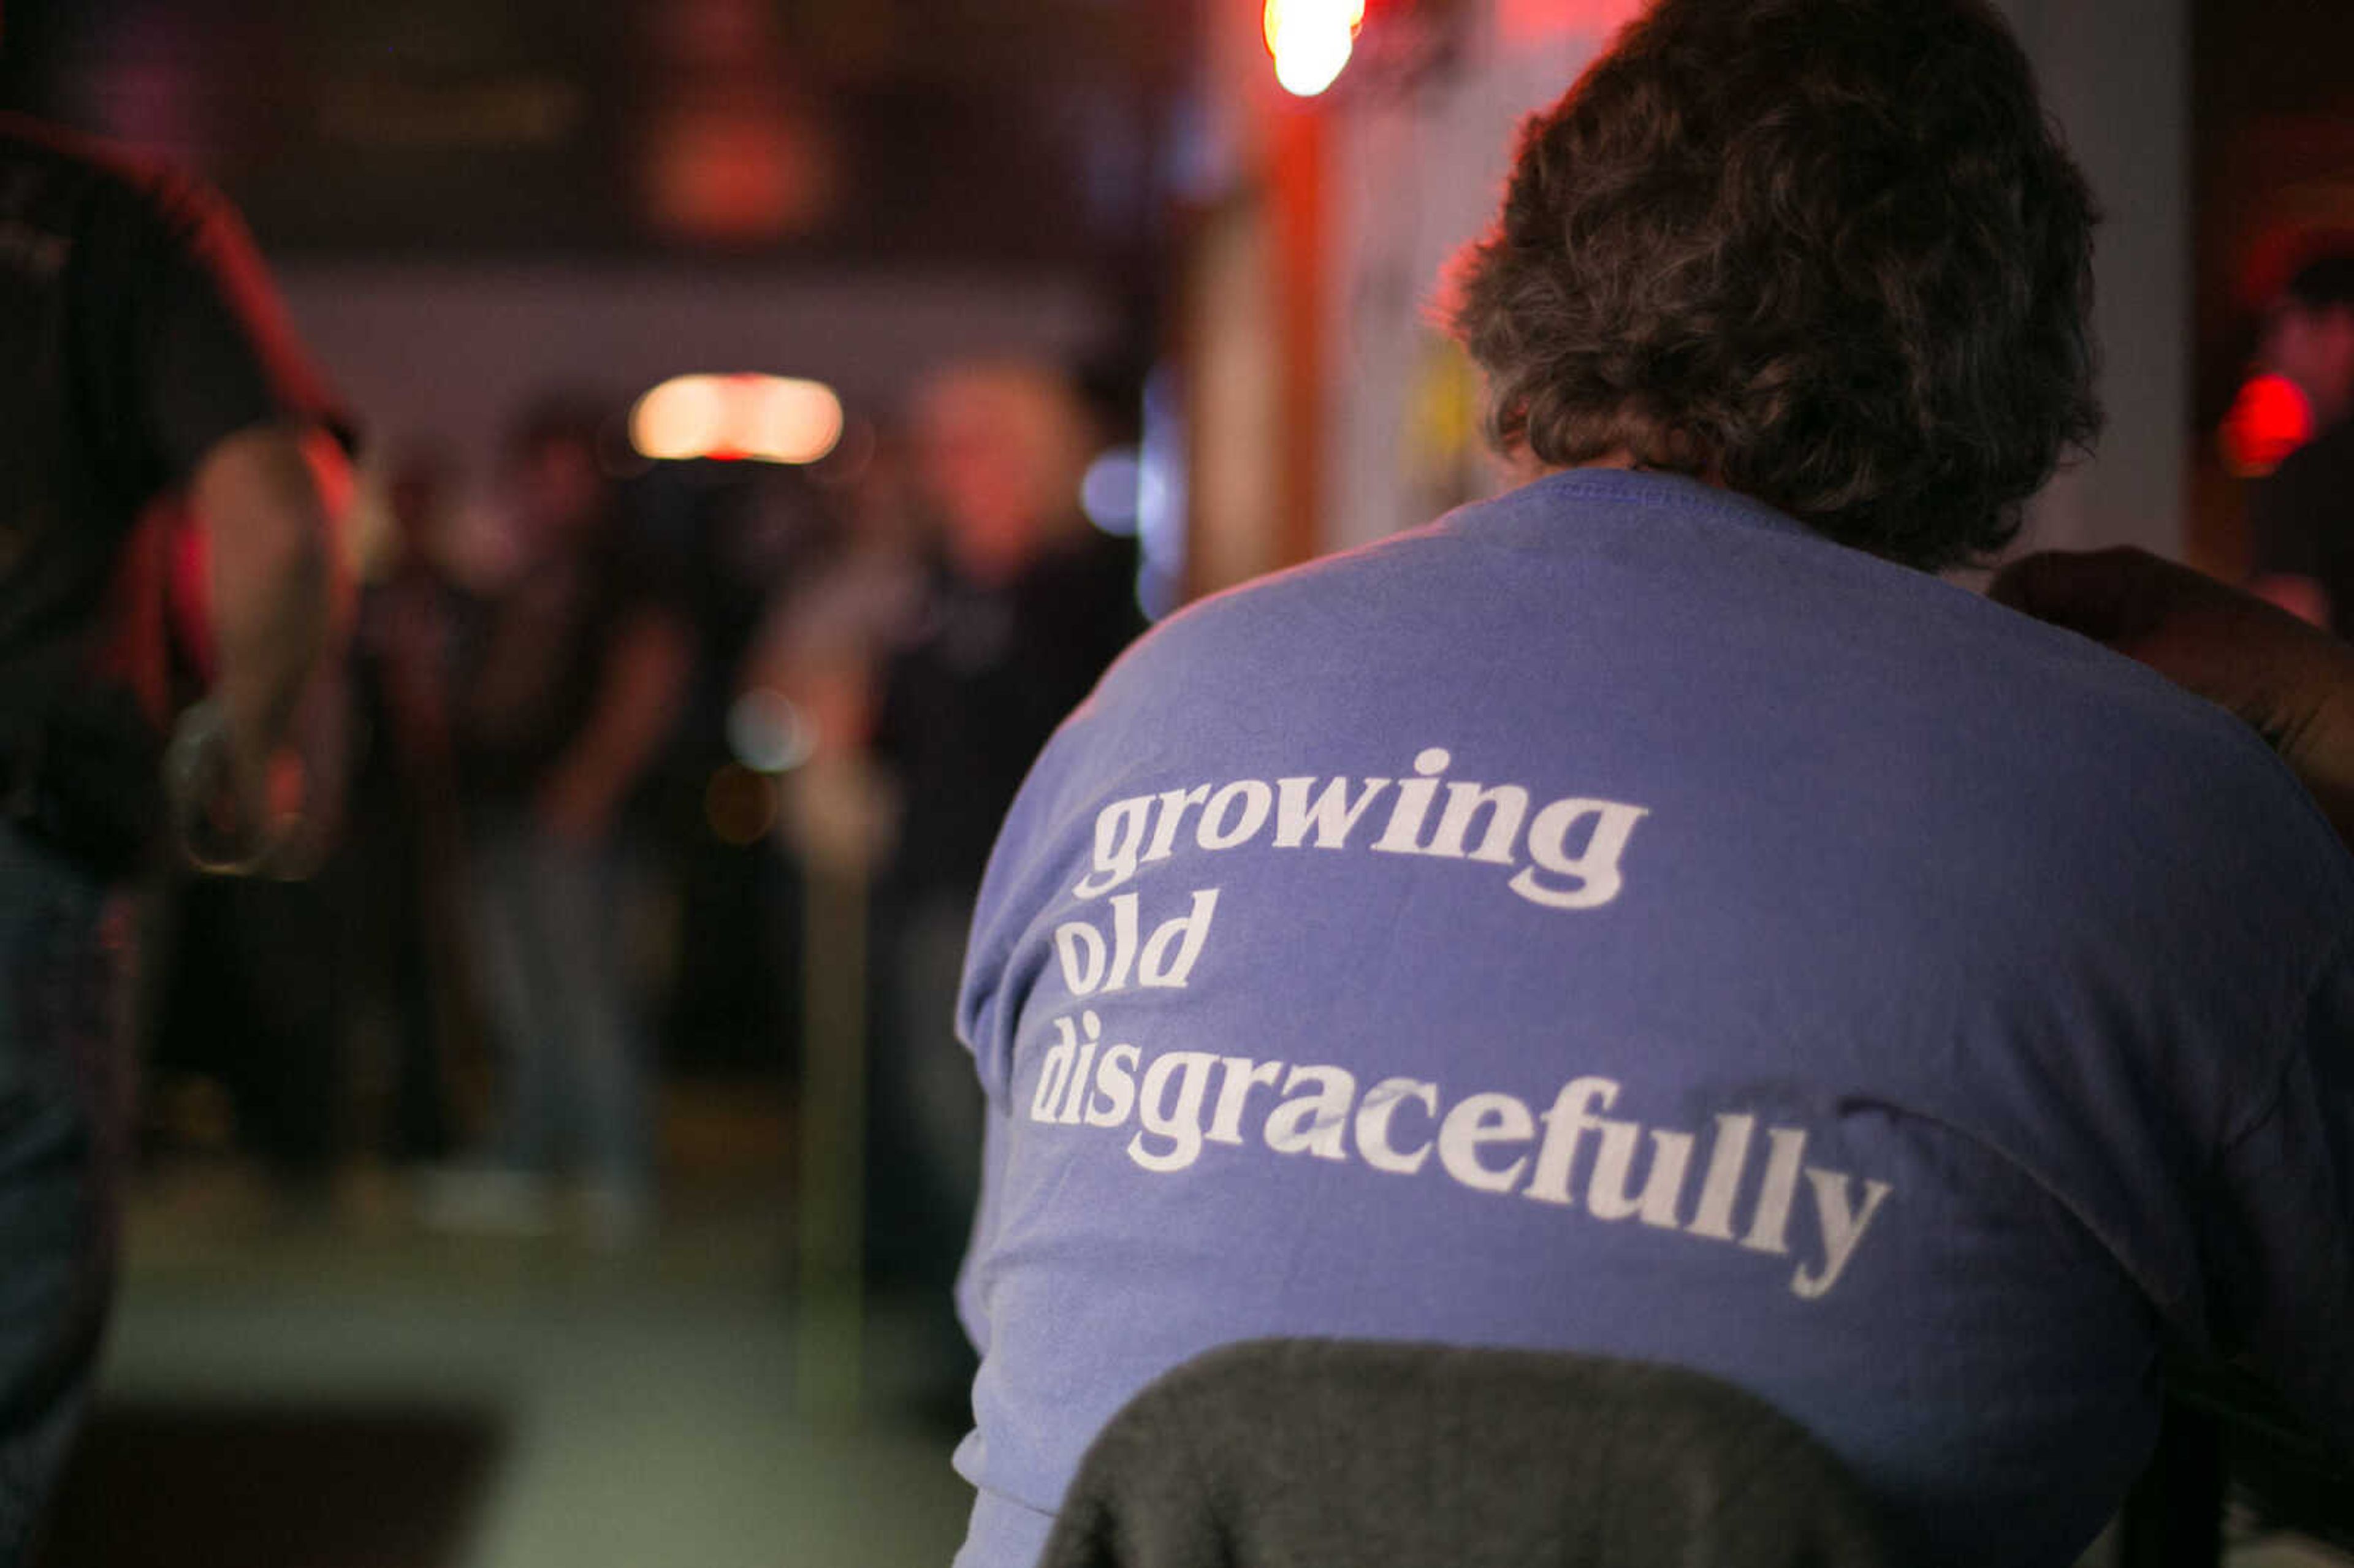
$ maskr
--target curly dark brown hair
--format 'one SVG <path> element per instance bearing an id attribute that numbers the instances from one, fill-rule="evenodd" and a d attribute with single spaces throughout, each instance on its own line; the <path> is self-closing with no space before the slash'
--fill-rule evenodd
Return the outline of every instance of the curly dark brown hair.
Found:
<path id="1" fill-rule="evenodd" d="M 2093 204 L 2084 181 L 2042 114 L 2029 63 L 2006 26 L 1984 0 L 1664 0 L 1628 27 L 1553 108 L 1525 122 L 1498 227 L 1460 258 L 1445 314 L 1489 379 L 1490 438 L 1554 466 L 1628 452 L 1638 464 L 1705 476 L 1778 507 L 1836 541 L 1932 571 L 1994 553 L 2017 532 L 2021 504 L 2070 453 L 2087 450 L 2100 426 L 2089 325 Z"/>

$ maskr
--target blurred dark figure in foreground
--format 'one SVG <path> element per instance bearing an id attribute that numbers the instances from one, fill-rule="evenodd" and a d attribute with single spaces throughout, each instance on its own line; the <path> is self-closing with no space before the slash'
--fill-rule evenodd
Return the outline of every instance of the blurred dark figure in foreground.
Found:
<path id="1" fill-rule="evenodd" d="M 209 622 L 217 669 L 211 694 L 183 716 L 171 753 L 179 801 L 216 847 L 249 861 L 266 842 L 275 767 L 333 620 L 329 499 L 343 484 L 330 401 L 303 362 L 243 229 L 221 198 L 174 175 L 52 130 L 9 119 L 0 126 L 0 356 L 9 367 L 0 433 L 0 1564 L 20 1562 L 80 1415 L 111 1289 L 127 1073 L 119 1030 L 128 932 L 110 893 L 143 863 L 165 810 L 157 769 L 164 673 L 108 657 L 110 640 L 160 604 L 162 579 L 127 581 L 125 568 L 165 554 L 130 547 L 142 515 L 172 493 L 183 493 L 209 547 Z"/>
<path id="2" fill-rule="evenodd" d="M 1079 509 L 1081 482 L 1091 451 L 1089 414 L 1068 379 L 1047 366 L 1006 361 L 956 366 L 936 372 L 917 397 L 911 431 L 917 483 L 938 523 L 940 556 L 906 640 L 885 665 L 872 746 L 899 795 L 898 835 L 877 887 L 876 1053 L 874 1074 L 874 1266 L 879 1282 L 904 1284 L 944 1302 L 972 1214 L 980 1153 L 981 1099 L 953 1034 L 956 982 L 982 872 L 1000 821 L 1042 745 L 1140 628 L 1134 543 L 1097 531 Z M 944 1318 L 943 1340 L 958 1343 Z"/>
<path id="3" fill-rule="evenodd" d="M 387 564 L 360 591 L 350 659 L 355 757 L 342 874 L 351 969 L 347 1022 L 366 1030 L 350 1059 L 369 1088 L 364 1139 L 402 1163 L 441 1159 L 450 1151 L 458 1097 L 456 1052 L 465 1015 L 458 780 L 450 710 L 466 622 L 464 596 L 442 564 L 437 533 L 444 519 L 450 476 L 439 460 L 420 454 L 408 458 L 393 471 L 385 496 L 391 529 Z"/>
<path id="4" fill-rule="evenodd" d="M 526 416 L 509 442 L 506 480 L 519 556 L 514 576 L 489 608 L 477 663 L 462 682 L 456 715 L 468 788 L 476 939 L 500 1067 L 496 1124 L 486 1162 L 435 1183 L 429 1213 L 444 1221 L 535 1229 L 553 1220 L 551 1178 L 578 1177 L 582 1216 L 593 1238 L 618 1244 L 636 1239 L 651 1223 L 653 1194 L 647 1054 L 623 941 L 629 798 L 672 729 L 693 661 L 692 633 L 665 586 L 673 577 L 637 536 L 600 456 L 606 420 L 599 405 L 555 400 Z"/>
<path id="5" fill-rule="evenodd" d="M 2025 54 L 1991 0 L 1657 0 L 1522 135 L 1494 228 L 1459 261 L 1451 323 L 1486 378 L 1488 431 L 1531 482 L 1402 535 L 1204 600 L 1139 641 L 1047 746 L 1006 820 L 975 922 L 959 1016 L 989 1097 L 985 1192 L 960 1301 L 984 1352 L 960 1467 L 978 1492 L 960 1568 L 1034 1564 L 1078 1459 L 1107 1418 L 1160 1373 L 1224 1342 L 1299 1335 L 1562 1351 L 1685 1367 L 1741 1386 L 1803 1425 L 1859 1479 L 1903 1563 L 2064 1568 L 2117 1510 L 2158 1435 L 2162 1351 L 2248 1360 L 2341 1449 L 2354 1446 L 2354 859 L 2259 734 L 2115 652 L 1961 590 L 1936 574 L 2005 547 L 2030 497 L 2094 434 L 2090 192 L 2047 119 Z"/>
<path id="6" fill-rule="evenodd" d="M 2264 367 L 2294 382 L 2308 401 L 2314 435 L 2254 487 L 2250 503 L 2254 551 L 2249 581 L 2256 592 L 2312 623 L 2346 633 L 2354 612 L 2354 254 L 2333 254 L 2310 261 L 2294 275 L 2271 310 L 2260 354 Z"/>

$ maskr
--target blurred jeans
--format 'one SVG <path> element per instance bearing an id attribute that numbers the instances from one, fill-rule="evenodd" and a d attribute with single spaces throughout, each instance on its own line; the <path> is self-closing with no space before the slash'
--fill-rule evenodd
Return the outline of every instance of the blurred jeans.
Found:
<path id="1" fill-rule="evenodd" d="M 111 1293 L 127 1107 L 128 907 L 111 906 L 107 889 L 92 874 L 0 820 L 0 1568 L 13 1568 L 29 1553 L 40 1515 L 80 1423 Z"/>
<path id="2" fill-rule="evenodd" d="M 953 1283 L 968 1245 L 979 1193 L 985 1103 L 971 1055 L 956 1040 L 955 1015 L 964 954 L 977 895 L 973 889 L 949 887 L 890 900 L 880 912 L 875 1001 L 877 1012 L 870 1073 L 867 1243 L 868 1279 L 876 1287 L 900 1296 L 917 1314 L 918 1338 L 896 1378 L 919 1414 L 946 1417 L 959 1437 L 970 1426 L 970 1387 L 978 1364 L 954 1307 Z"/>
<path id="3" fill-rule="evenodd" d="M 881 950 L 880 1034 L 871 1076 L 879 1157 L 877 1202 L 887 1220 L 896 1197 L 899 1238 L 882 1238 L 882 1262 L 909 1264 L 918 1283 L 938 1288 L 951 1282 L 968 1241 L 979 1188 L 985 1105 L 971 1054 L 956 1039 L 956 1015 L 967 942 L 978 895 L 976 889 L 947 888 L 894 903 Z"/>
<path id="4" fill-rule="evenodd" d="M 613 842 L 577 842 L 546 832 L 523 812 L 504 812 L 485 820 L 477 836 L 474 888 L 482 977 L 503 1066 L 502 1110 L 491 1156 L 499 1165 L 539 1175 L 568 1169 L 610 1197 L 637 1202 L 650 1196 L 651 1166 L 646 1081 L 623 941 L 624 855 Z"/>

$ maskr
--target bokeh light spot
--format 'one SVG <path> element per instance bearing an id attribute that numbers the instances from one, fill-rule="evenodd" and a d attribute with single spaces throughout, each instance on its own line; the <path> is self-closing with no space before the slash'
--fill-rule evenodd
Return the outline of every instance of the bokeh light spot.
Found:
<path id="1" fill-rule="evenodd" d="M 2243 385 L 2218 433 L 2225 465 L 2236 477 L 2250 479 L 2266 476 L 2314 434 L 2310 403 L 2297 385 L 2285 376 L 2270 373 L 2255 376 Z"/>
<path id="2" fill-rule="evenodd" d="M 838 395 L 823 383 L 795 377 L 745 374 L 682 376 L 664 382 L 642 397 L 631 414 L 630 426 L 632 446 L 647 458 L 669 461 L 748 459 L 795 466 L 816 462 L 832 450 L 844 432 L 845 414 Z"/>
<path id="3" fill-rule="evenodd" d="M 1274 61 L 1278 82 L 1294 96 L 1313 97 L 1329 89 L 1347 66 L 1364 17 L 1364 0 L 1267 0 L 1263 14 L 1263 37 Z"/>
<path id="4" fill-rule="evenodd" d="M 1097 527 L 1108 534 L 1126 536 L 1137 532 L 1142 493 L 1142 471 L 1140 454 L 1134 448 L 1117 448 L 1100 454 L 1089 466 L 1082 481 L 1080 498 L 1082 511 Z"/>
<path id="5" fill-rule="evenodd" d="M 780 692 L 769 686 L 743 692 L 731 705 L 726 724 L 731 753 L 744 768 L 760 774 L 780 774 L 806 762 L 815 747 L 812 729 L 797 706 Z"/>

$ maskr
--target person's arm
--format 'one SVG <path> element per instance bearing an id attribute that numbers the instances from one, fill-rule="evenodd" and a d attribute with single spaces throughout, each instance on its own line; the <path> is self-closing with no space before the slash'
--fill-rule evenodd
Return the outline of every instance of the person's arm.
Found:
<path id="1" fill-rule="evenodd" d="M 2314 978 L 2281 1072 L 2245 1126 L 2231 1131 L 2201 1185 L 2201 1255 L 2211 1261 L 2210 1311 L 2221 1348 L 2243 1357 L 2304 1412 L 2324 1441 L 2354 1455 L 2354 972 L 2342 939 Z M 1988 591 L 1997 601 L 2101 641 L 2244 718 L 2272 743 L 2348 842 L 2354 845 L 2354 649 L 2264 600 L 2139 550 L 2115 549 L 2090 554 L 2049 553 L 2027 557 L 2000 572 Z"/>
<path id="2" fill-rule="evenodd" d="M 2284 609 L 2309 624 L 2327 629 L 2331 623 L 2332 608 L 2327 591 L 2318 580 L 2306 575 L 2271 574 L 2257 577 L 2249 583 L 2249 592 Z"/>
<path id="3" fill-rule="evenodd" d="M 2025 557 L 2000 571 L 1988 590 L 1994 600 L 2105 643 L 2239 715 L 2264 736 L 2306 787 L 2349 847 L 2354 847 L 2354 648 L 2258 598 L 2136 548 L 2116 548 L 2085 554 L 2050 552 Z"/>
<path id="4" fill-rule="evenodd" d="M 2309 1425 L 2312 1436 L 2347 1463 L 2354 1463 L 2354 969 L 2340 951 L 2318 977 L 2297 1027 L 2302 1033 L 2260 1116 L 2228 1142 L 2202 1182 L 2200 1255 L 2211 1260 L 2210 1322 L 2233 1361 L 2275 1390 Z"/>
<path id="5" fill-rule="evenodd" d="M 665 610 L 646 609 L 624 623 L 606 661 L 594 709 L 586 726 L 556 764 L 539 797 L 540 818 L 548 828 L 564 836 L 583 840 L 601 837 L 621 800 L 671 731 L 693 659 L 693 641 L 678 617 Z"/>
<path id="6" fill-rule="evenodd" d="M 2247 515 L 2253 557 L 2246 583 L 2249 591 L 2317 627 L 2329 628 L 2333 614 L 2323 537 L 2327 521 L 2344 514 L 2338 463 L 2324 461 L 2322 453 L 2309 449 L 2294 454 L 2273 473 L 2255 483 L 2248 493 Z"/>
<path id="7" fill-rule="evenodd" d="M 233 207 L 210 189 L 166 172 L 149 171 L 131 181 L 122 208 L 126 228 L 101 362 L 120 401 L 107 409 L 108 422 L 136 445 L 156 485 L 184 489 L 209 561 L 207 619 L 215 663 L 213 693 L 183 719 L 174 743 L 173 786 L 187 829 L 202 818 L 228 848 L 222 864 L 261 853 L 272 819 L 294 808 L 289 789 L 274 802 L 267 781 L 276 758 L 289 758 L 308 687 L 341 629 L 340 561 L 332 526 L 348 498 L 347 429 L 336 404 L 312 369 L 257 251 Z M 316 820 L 325 795 L 313 785 L 302 803 Z M 281 781 L 300 785 L 301 768 L 288 766 Z"/>
<path id="8" fill-rule="evenodd" d="M 981 1271 L 996 1239 L 1005 1179 L 1004 1171 L 1012 1134 L 1009 1116 L 998 1102 L 985 1101 L 980 1192 L 972 1226 L 952 1290 L 958 1319 L 977 1356 L 987 1357 L 991 1348 L 991 1324 Z"/>
<path id="9" fill-rule="evenodd" d="M 349 481 L 345 459 L 333 440 L 290 424 L 264 424 L 236 432 L 217 443 L 199 461 L 191 476 L 190 495 L 196 519 L 206 533 L 211 573 L 211 619 L 218 665 L 215 689 L 239 794 L 246 802 L 260 801 L 270 761 L 291 742 L 296 714 L 341 619 L 332 518 Z"/>

